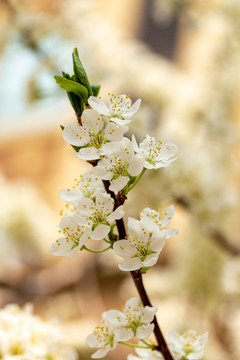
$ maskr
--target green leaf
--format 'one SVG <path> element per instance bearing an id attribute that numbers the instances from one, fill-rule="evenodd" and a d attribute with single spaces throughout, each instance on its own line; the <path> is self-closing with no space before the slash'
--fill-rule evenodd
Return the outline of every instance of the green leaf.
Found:
<path id="1" fill-rule="evenodd" d="M 75 48 L 72 54 L 73 58 L 73 64 L 74 74 L 76 75 L 78 82 L 78 83 L 83 85 L 87 88 L 88 92 L 88 97 L 92 95 L 92 89 L 89 82 L 87 75 L 81 62 L 78 54 L 77 48 Z"/>
<path id="2" fill-rule="evenodd" d="M 74 92 L 67 92 L 68 97 L 74 110 L 76 114 L 80 114 L 81 115 L 84 110 L 84 103 L 82 99 L 83 98 L 81 98 L 73 93 Z M 75 76 L 70 77 L 70 75 L 64 72 L 62 72 L 64 78 L 66 79 L 75 81 Z"/>
<path id="3" fill-rule="evenodd" d="M 97 97 L 99 93 L 101 86 L 99 85 L 91 85 L 92 93 L 94 97 Z"/>
<path id="4" fill-rule="evenodd" d="M 88 96 L 88 92 L 85 86 L 82 85 L 72 80 L 67 79 L 61 76 L 56 75 L 54 77 L 58 85 L 64 90 L 68 92 L 72 92 L 76 95 L 77 95 L 85 102 L 87 102 Z"/>

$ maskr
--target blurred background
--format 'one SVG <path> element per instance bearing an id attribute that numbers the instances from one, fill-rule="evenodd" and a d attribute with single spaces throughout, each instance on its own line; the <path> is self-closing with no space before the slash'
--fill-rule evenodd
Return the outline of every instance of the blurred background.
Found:
<path id="1" fill-rule="evenodd" d="M 52 257 L 48 249 L 58 235 L 59 212 L 65 206 L 57 196 L 60 189 L 74 185 L 74 180 L 89 168 L 62 139 L 60 126 L 75 122 L 75 116 L 65 93 L 57 87 L 53 76 L 63 70 L 72 74 L 72 50 L 76 46 L 91 82 L 101 84 L 101 97 L 106 100 L 108 92 L 129 94 L 132 99 L 142 98 L 142 104 L 131 125 L 131 130 L 141 142 L 146 133 L 167 142 L 178 144 L 178 158 L 169 168 L 148 172 L 130 195 L 125 207 L 126 216 L 137 217 L 137 213 L 146 206 L 164 209 L 171 204 L 175 204 L 176 212 L 171 226 L 179 227 L 180 235 L 169 240 L 160 256 L 158 264 L 143 277 L 152 302 L 159 304 L 158 318 L 164 334 L 171 328 L 181 332 L 192 327 L 200 332 L 210 331 L 210 337 L 204 359 L 237 360 L 240 355 L 240 227 L 239 218 L 240 144 L 239 139 L 240 115 L 240 0 L 86 0 L 0 0 L 0 251 L 0 306 L 14 302 L 22 305 L 28 302 L 34 303 L 35 312 L 47 318 L 58 317 L 64 325 L 69 343 L 79 348 L 79 359 L 89 358 L 92 352 L 84 343 L 86 337 L 98 325 L 102 312 L 107 309 L 120 307 L 128 298 L 137 294 L 129 276 L 117 269 L 119 258 L 110 252 L 97 255 L 84 252 L 80 253 L 72 260 Z M 120 345 L 106 359 L 123 359 L 131 351 Z"/>

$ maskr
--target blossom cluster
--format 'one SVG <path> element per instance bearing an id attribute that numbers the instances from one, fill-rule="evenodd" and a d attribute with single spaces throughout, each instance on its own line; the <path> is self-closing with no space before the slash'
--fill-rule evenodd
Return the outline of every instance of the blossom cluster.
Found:
<path id="1" fill-rule="evenodd" d="M 123 221 L 124 212 L 123 205 L 127 195 L 135 186 L 141 178 L 146 170 L 156 169 L 169 166 L 175 159 L 177 148 L 175 144 L 165 143 L 147 135 L 139 145 L 133 134 L 131 140 L 125 136 L 132 116 L 137 112 L 141 103 L 140 98 L 132 105 L 130 96 L 109 94 L 109 102 L 108 106 L 99 98 L 89 95 L 87 107 L 78 118 L 78 123 L 69 125 L 63 129 L 63 139 L 75 148 L 78 157 L 87 161 L 93 166 L 92 170 L 82 175 L 74 187 L 61 190 L 59 195 L 67 204 L 67 208 L 70 212 L 63 217 L 59 225 L 61 237 L 52 244 L 50 251 L 53 255 L 71 258 L 80 250 L 86 250 L 94 252 L 101 252 L 111 249 L 118 255 L 123 258 L 119 265 L 120 270 L 146 272 L 149 268 L 157 263 L 159 255 L 168 239 L 179 233 L 177 228 L 166 229 L 170 224 L 174 214 L 174 206 L 170 205 L 163 213 L 146 207 L 139 214 L 139 220 L 128 217 L 126 233 Z M 112 309 L 103 313 L 101 323 L 86 339 L 87 344 L 97 350 L 91 357 L 96 358 L 102 358 L 119 343 L 137 347 L 137 356 L 129 355 L 128 360 L 147 359 L 163 359 L 165 355 L 160 353 L 157 346 L 143 340 L 149 337 L 154 330 L 155 315 L 157 311 L 157 306 L 144 306 L 140 299 L 134 297 L 127 301 L 122 311 Z M 168 334 L 169 349 L 174 360 L 187 360 L 200 359 L 203 355 L 203 350 L 207 342 L 208 334 L 200 335 L 191 329 L 182 335 L 177 334 L 174 330 L 170 330 Z M 86 247 L 86 243 L 89 239 L 105 241 L 109 246 L 102 250 L 92 250 Z M 134 336 L 140 340 L 140 345 L 125 343 Z M 116 224 L 119 231 L 119 221 L 122 225 L 124 230 L 118 234 L 114 232 Z"/>
<path id="2" fill-rule="evenodd" d="M 207 343 L 209 334 L 207 332 L 201 335 L 194 330 L 189 330 L 185 332 L 181 335 L 174 330 L 169 330 L 167 334 L 168 345 L 174 360 L 197 360 L 202 359 L 204 353 L 204 349 Z M 128 355 L 127 360 L 163 360 L 164 358 L 160 351 L 151 349 L 136 348 L 135 350 L 138 356 L 131 354 Z"/>
<path id="3" fill-rule="evenodd" d="M 24 308 L 20 308 L 17 304 L 10 304 L 0 310 L 0 358 L 6 360 L 50 360 L 62 360 L 66 359 L 73 360 L 77 360 L 77 353 L 72 348 L 66 347 L 63 344 L 64 337 L 61 329 L 58 324 L 45 321 L 32 313 L 32 308 L 31 304 L 27 304 Z"/>
<path id="4" fill-rule="evenodd" d="M 139 339 L 143 339 L 149 337 L 154 329 L 154 324 L 152 322 L 158 308 L 156 304 L 154 307 L 147 306 L 143 306 L 141 301 L 137 298 L 131 298 L 126 303 L 122 311 L 114 310 L 108 310 L 102 314 L 102 318 L 101 325 L 95 328 L 94 332 L 86 338 L 86 342 L 90 347 L 99 349 L 91 356 L 94 358 L 102 358 L 111 350 L 117 347 L 118 342 L 126 341 L 135 336 Z"/>
<path id="5" fill-rule="evenodd" d="M 77 156 L 88 161 L 94 165 L 93 170 L 82 175 L 75 187 L 61 190 L 59 195 L 61 199 L 67 202 L 67 206 L 72 212 L 61 219 L 59 226 L 62 237 L 52 244 L 50 251 L 53 255 L 71 258 L 80 250 L 84 248 L 88 239 L 111 241 L 108 236 L 112 235 L 116 220 L 122 219 L 124 214 L 123 205 L 116 206 L 112 197 L 106 190 L 102 183 L 109 182 L 109 190 L 117 194 L 126 195 L 136 184 L 146 169 L 155 169 L 168 166 L 174 159 L 177 149 L 174 144 L 164 144 L 147 135 L 142 143 L 138 145 L 133 135 L 132 141 L 124 135 L 128 129 L 127 124 L 131 123 L 131 118 L 139 108 L 142 100 L 138 99 L 132 106 L 130 96 L 123 95 L 115 96 L 111 94 L 108 106 L 99 98 L 90 95 L 88 102 L 91 107 L 83 111 L 80 122 L 68 126 L 63 129 L 63 137 L 68 143 L 77 148 Z M 161 224 L 159 215 L 155 215 L 155 211 L 147 208 L 142 213 L 140 221 L 129 219 L 129 234 L 135 234 L 127 240 L 120 239 L 122 246 L 118 242 L 112 246 L 116 253 L 123 257 L 130 257 L 130 262 L 135 264 L 134 269 L 151 266 L 155 264 L 166 239 L 178 233 L 175 228 L 171 231 L 163 229 L 170 223 L 165 216 Z M 157 216 L 159 224 L 152 217 L 152 228 L 148 216 L 144 212 Z M 127 261 L 128 266 L 119 266 L 123 270 L 133 270 L 133 265 Z M 167 210 L 168 219 L 174 214 L 173 206 Z M 129 251 L 123 251 L 122 245 L 126 249 L 127 241 L 130 247 Z"/>

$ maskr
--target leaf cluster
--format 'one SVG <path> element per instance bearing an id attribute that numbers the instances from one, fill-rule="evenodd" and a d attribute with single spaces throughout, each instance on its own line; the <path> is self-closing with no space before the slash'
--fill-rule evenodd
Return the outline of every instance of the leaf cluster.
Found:
<path id="1" fill-rule="evenodd" d="M 100 89 L 100 85 L 90 85 L 87 75 L 81 62 L 79 58 L 78 51 L 76 47 L 72 53 L 73 63 L 73 69 L 74 73 L 71 77 L 68 73 L 62 72 L 62 76 L 56 75 L 54 77 L 59 87 L 66 91 L 71 104 L 76 114 L 80 116 L 84 110 L 84 106 L 88 104 L 88 98 L 91 96 L 98 96 Z"/>

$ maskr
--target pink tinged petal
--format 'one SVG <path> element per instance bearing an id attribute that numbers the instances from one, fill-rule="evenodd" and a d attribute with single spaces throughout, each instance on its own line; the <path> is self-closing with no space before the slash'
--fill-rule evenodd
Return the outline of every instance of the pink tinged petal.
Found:
<path id="1" fill-rule="evenodd" d="M 118 207 L 112 214 L 107 217 L 107 219 L 110 223 L 114 221 L 114 220 L 118 220 L 122 218 L 124 215 L 123 205 L 122 205 Z"/>
<path id="2" fill-rule="evenodd" d="M 161 228 L 163 228 L 167 227 L 170 223 L 172 219 L 173 215 L 174 217 L 175 208 L 174 210 L 174 205 L 169 206 L 166 210 L 161 224 Z"/>
<path id="3" fill-rule="evenodd" d="M 153 305 L 155 306 L 150 307 L 152 306 L 145 306 L 143 311 L 144 313 L 144 315 L 142 315 L 141 320 L 141 321 L 145 323 L 149 323 L 152 322 L 155 315 L 158 309 L 158 305 Z"/>
<path id="4" fill-rule="evenodd" d="M 89 141 L 90 140 L 88 134 L 84 134 L 81 126 L 77 124 L 71 124 L 64 128 L 62 132 L 63 139 L 68 143 L 75 146 L 82 146 L 86 145 Z"/>
<path id="5" fill-rule="evenodd" d="M 151 255 L 147 255 L 145 260 L 143 261 L 142 266 L 145 267 L 150 267 L 156 264 L 159 256 L 159 254 L 149 254 Z"/>
<path id="6" fill-rule="evenodd" d="M 173 229 L 165 230 L 166 238 L 166 240 L 169 239 L 174 236 L 179 234 L 179 232 L 178 228 L 171 228 Z"/>
<path id="7" fill-rule="evenodd" d="M 145 161 L 143 157 L 144 156 L 138 155 L 134 155 L 132 159 L 129 163 L 128 172 L 131 176 L 135 176 L 139 175 L 142 170 L 143 170 L 144 162 Z"/>
<path id="8" fill-rule="evenodd" d="M 139 269 L 142 267 L 142 263 L 140 259 L 138 258 L 127 258 L 129 259 L 124 259 L 118 266 L 120 270 L 125 271 L 131 271 Z"/>
<path id="9" fill-rule="evenodd" d="M 130 244 L 128 240 L 118 240 L 120 241 L 116 241 L 113 246 L 113 250 L 117 253 L 116 254 L 124 258 L 129 258 L 135 255 L 135 251 Z"/>
<path id="10" fill-rule="evenodd" d="M 63 256 L 70 259 L 73 258 L 79 249 L 79 246 L 77 246 L 73 248 L 73 244 L 71 241 L 67 241 L 67 239 L 63 237 L 54 242 L 51 246 L 49 251 L 50 251 L 51 254 L 55 256 Z"/>
<path id="11" fill-rule="evenodd" d="M 123 189 L 127 184 L 129 180 L 129 177 L 120 175 L 117 179 L 111 181 L 111 184 L 109 188 L 112 191 L 117 192 Z"/>
<path id="12" fill-rule="evenodd" d="M 86 148 L 81 148 L 77 154 L 77 155 L 80 159 L 89 160 L 95 160 L 100 159 L 100 149 L 98 149 L 94 147 L 88 147 Z"/>
<path id="13" fill-rule="evenodd" d="M 64 201 L 68 202 L 73 205 L 75 205 L 75 204 L 79 199 L 83 197 L 82 191 L 78 189 L 66 189 L 68 188 L 60 190 L 59 195 L 60 199 L 62 199 Z"/>
<path id="14" fill-rule="evenodd" d="M 130 109 L 127 109 L 123 111 L 122 116 L 125 118 L 129 118 L 131 117 L 138 111 L 141 104 L 141 99 L 139 98 L 133 105 Z"/>
<path id="15" fill-rule="evenodd" d="M 119 126 L 114 123 L 110 122 L 111 123 L 108 123 L 104 131 L 105 137 L 107 140 L 112 141 L 121 141 L 123 137 L 124 133 L 128 131 L 128 127 L 126 126 Z"/>
<path id="16" fill-rule="evenodd" d="M 106 237 L 108 234 L 110 230 L 110 227 L 108 225 L 102 224 L 98 224 L 94 230 L 89 232 L 89 236 L 94 240 L 100 240 Z"/>
<path id="17" fill-rule="evenodd" d="M 102 100 L 97 98 L 98 97 L 90 96 L 88 100 L 89 105 L 96 111 L 100 114 L 109 116 L 110 115 L 109 110 L 107 106 Z"/>
<path id="18" fill-rule="evenodd" d="M 137 338 L 139 339 L 143 339 L 149 337 L 152 333 L 154 328 L 154 324 L 150 324 L 148 325 L 143 325 L 137 328 L 136 335 Z"/>

